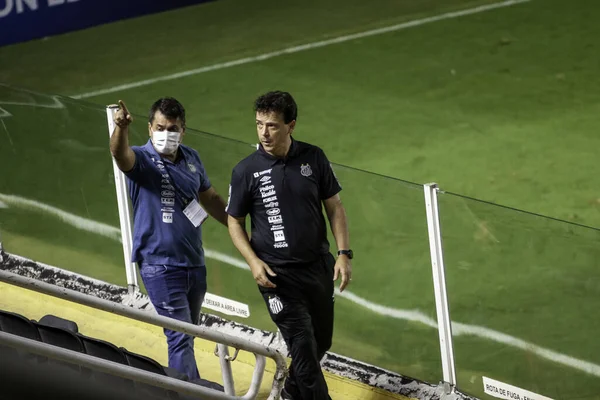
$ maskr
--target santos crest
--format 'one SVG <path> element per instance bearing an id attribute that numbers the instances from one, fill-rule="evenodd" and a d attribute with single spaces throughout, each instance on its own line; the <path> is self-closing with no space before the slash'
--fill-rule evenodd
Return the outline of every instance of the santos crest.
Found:
<path id="1" fill-rule="evenodd" d="M 272 314 L 277 314 L 283 310 L 283 305 L 281 301 L 278 296 L 274 296 L 273 298 L 269 297 L 269 301 L 268 299 L 270 309 Z"/>
<path id="2" fill-rule="evenodd" d="M 309 164 L 302 164 L 301 167 L 301 174 L 306 177 L 312 175 L 312 170 Z"/>

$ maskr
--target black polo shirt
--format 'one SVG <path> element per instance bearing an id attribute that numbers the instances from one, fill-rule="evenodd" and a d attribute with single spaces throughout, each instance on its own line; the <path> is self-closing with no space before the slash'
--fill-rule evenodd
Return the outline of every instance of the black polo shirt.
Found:
<path id="1" fill-rule="evenodd" d="M 341 191 L 341 187 L 324 152 L 319 147 L 293 140 L 286 159 L 275 157 L 269 154 L 259 145 L 258 150 L 238 163 L 232 172 L 227 209 L 229 215 L 239 218 L 249 214 L 251 219 L 251 245 L 258 257 L 269 265 L 278 265 L 313 262 L 329 251 L 329 243 L 327 239 L 327 227 L 323 213 L 322 201 L 335 195 Z"/>

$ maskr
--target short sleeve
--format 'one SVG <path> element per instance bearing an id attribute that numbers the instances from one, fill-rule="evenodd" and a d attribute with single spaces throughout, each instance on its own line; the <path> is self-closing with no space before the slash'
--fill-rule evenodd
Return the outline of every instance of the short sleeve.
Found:
<path id="1" fill-rule="evenodd" d="M 246 181 L 245 177 L 234 169 L 232 175 L 229 187 L 229 194 L 226 208 L 226 212 L 233 217 L 238 218 L 245 217 L 250 211 L 252 203 L 252 198 L 249 186 Z"/>
<path id="2" fill-rule="evenodd" d="M 198 163 L 200 178 L 200 185 L 199 192 L 203 192 L 211 188 L 211 183 L 207 173 L 204 166 L 202 162 L 198 159 Z"/>
<path id="3" fill-rule="evenodd" d="M 321 199 L 324 200 L 329 198 L 339 193 L 342 189 L 336 176 L 331 164 L 323 151 L 319 148 L 318 155 L 318 161 L 320 174 L 319 189 Z"/>
<path id="4" fill-rule="evenodd" d="M 132 181 L 141 184 L 145 180 L 147 180 L 149 175 L 151 175 L 147 172 L 152 171 L 153 167 L 152 162 L 142 148 L 137 146 L 133 146 L 132 149 L 135 155 L 135 162 L 133 168 L 129 171 L 123 174 Z"/>

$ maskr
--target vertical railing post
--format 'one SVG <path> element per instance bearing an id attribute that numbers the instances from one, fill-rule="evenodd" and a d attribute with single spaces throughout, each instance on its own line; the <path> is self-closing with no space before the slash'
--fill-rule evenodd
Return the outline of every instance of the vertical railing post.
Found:
<path id="1" fill-rule="evenodd" d="M 127 188 L 125 177 L 118 167 L 114 159 L 112 159 L 115 185 L 120 223 L 121 235 L 126 273 L 129 294 L 132 294 L 139 291 L 139 287 L 137 277 L 136 265 L 130 261 L 132 253 L 132 226 L 128 199 Z M 109 138 L 111 137 L 115 128 L 114 119 L 114 114 L 118 109 L 118 105 L 108 105 L 106 109 L 107 120 L 108 124 Z"/>
<path id="2" fill-rule="evenodd" d="M 438 326 L 444 386 L 446 386 L 446 393 L 452 393 L 456 384 L 456 376 L 453 347 L 451 322 L 446 283 L 445 272 L 439 214 L 438 199 L 437 195 L 439 190 L 437 184 L 433 183 L 424 185 L 424 190 L 432 269 Z"/>
<path id="3" fill-rule="evenodd" d="M 223 381 L 223 386 L 226 394 L 234 396 L 235 394 L 235 388 L 232 370 L 231 362 L 231 358 L 229 354 L 228 346 L 221 344 L 217 344 L 216 353 L 218 355 L 220 363 Z"/>

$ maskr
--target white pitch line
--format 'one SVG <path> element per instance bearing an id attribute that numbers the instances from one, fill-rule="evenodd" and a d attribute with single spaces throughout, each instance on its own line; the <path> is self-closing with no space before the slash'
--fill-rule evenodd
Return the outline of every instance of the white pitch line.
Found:
<path id="1" fill-rule="evenodd" d="M 572 357 L 525 341 L 516 337 L 481 326 L 452 322 L 452 332 L 454 337 L 462 335 L 475 336 L 483 338 L 533 353 L 542 358 L 600 377 L 600 365 Z M 341 293 L 336 289 L 337 295 L 345 298 L 356 304 L 364 307 L 377 314 L 392 318 L 421 323 L 432 328 L 437 329 L 437 324 L 434 320 L 418 310 L 408 310 L 396 309 L 371 302 L 352 293 L 347 291 Z"/>
<path id="2" fill-rule="evenodd" d="M 509 335 L 481 326 L 452 322 L 453 336 L 467 335 L 480 337 L 526 351 L 531 352 L 542 358 L 600 377 L 600 365 L 576 358 L 548 349 Z M 120 242 L 120 229 L 91 219 L 78 216 L 44 203 L 14 195 L 8 195 L 0 193 L 0 200 L 6 208 L 12 206 L 46 212 L 79 229 L 104 236 Z M 409 310 L 397 309 L 371 302 L 349 291 L 340 292 L 336 289 L 337 295 L 344 298 L 377 314 L 396 319 L 419 323 L 437 330 L 437 322 L 419 310 Z M 244 261 L 217 251 L 205 249 L 205 257 L 217 260 L 238 268 L 250 270 Z"/>
<path id="3" fill-rule="evenodd" d="M 509 7 L 518 4 L 528 2 L 532 0 L 508 0 L 502 2 L 484 5 L 468 9 L 461 10 L 409 21 L 389 26 L 337 37 L 330 39 L 300 45 L 258 55 L 239 59 L 163 76 L 135 82 L 124 84 L 89 92 L 70 96 L 75 99 L 83 99 L 130 89 L 153 84 L 159 82 L 177 79 L 189 76 L 232 67 L 261 61 L 287 54 L 291 54 L 344 42 L 406 29 L 431 23 L 484 12 L 500 8 Z"/>
<path id="4" fill-rule="evenodd" d="M 0 105 L 7 105 L 26 106 L 46 108 L 52 108 L 56 109 L 61 108 L 65 108 L 64 104 L 59 100 L 57 96 L 45 96 L 53 100 L 53 104 L 41 104 L 34 101 L 32 102 L 8 101 L 0 101 Z M 1 107 L 0 108 L 0 119 L 10 117 L 13 115 L 7 110 Z"/>
<path id="5" fill-rule="evenodd" d="M 57 109 L 61 108 L 65 108 L 65 106 L 60 100 L 57 96 L 39 96 L 41 97 L 48 98 L 52 100 L 52 104 L 45 104 L 37 102 L 35 100 L 27 102 L 28 101 L 4 101 L 0 100 L 0 104 L 3 105 L 29 106 L 33 107 L 50 108 Z"/>
<path id="6" fill-rule="evenodd" d="M 22 209 L 29 209 L 37 211 L 42 211 L 53 216 L 74 227 L 81 230 L 94 233 L 120 242 L 120 229 L 114 227 L 110 225 L 90 219 L 81 217 L 53 206 L 34 200 L 15 195 L 9 195 L 0 193 L 0 201 L 7 206 L 16 206 Z"/>

